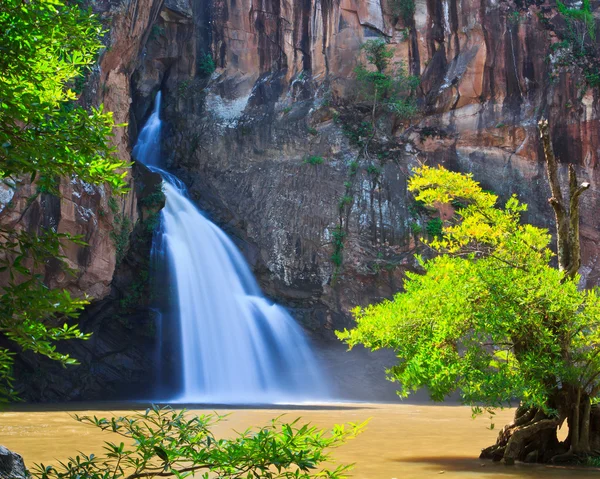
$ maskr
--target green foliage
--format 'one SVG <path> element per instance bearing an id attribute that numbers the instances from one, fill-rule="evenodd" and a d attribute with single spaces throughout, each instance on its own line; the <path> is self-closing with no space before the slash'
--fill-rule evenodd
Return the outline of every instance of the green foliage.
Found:
<path id="1" fill-rule="evenodd" d="M 353 200 L 353 197 L 349 195 L 345 194 L 342 198 L 341 197 L 338 203 L 338 208 L 339 210 L 343 210 L 346 206 L 351 204 Z"/>
<path id="2" fill-rule="evenodd" d="M 152 193 L 146 195 L 141 198 L 140 203 L 144 206 L 150 208 L 163 207 L 165 200 L 165 195 L 163 191 L 162 184 L 158 184 L 155 189 Z M 109 207 L 110 205 L 110 200 L 115 200 L 111 197 L 109 200 Z M 116 214 L 116 210 L 112 212 Z"/>
<path id="3" fill-rule="evenodd" d="M 48 288 L 44 283 L 44 268 L 47 261 L 52 258 L 60 264 L 65 272 L 73 273 L 68 267 L 62 252 L 61 241 L 71 241 L 82 245 L 80 238 L 44 229 L 38 235 L 24 231 L 14 231 L 0 227 L 0 237 L 2 256 L 0 256 L 0 272 L 6 282 L 0 289 L 0 331 L 5 338 L 16 343 L 23 351 L 30 351 L 67 364 L 77 364 L 74 359 L 57 351 L 55 342 L 70 339 L 86 339 L 90 336 L 82 333 L 77 327 L 66 323 L 64 319 L 77 317 L 80 311 L 88 302 L 87 298 L 73 298 L 68 291 Z M 13 353 L 0 346 L 0 403 L 16 400 L 18 396 L 13 388 L 12 371 Z"/>
<path id="4" fill-rule="evenodd" d="M 417 113 L 417 108 L 415 94 L 419 81 L 417 77 L 408 74 L 402 62 L 397 63 L 395 69 L 391 68 L 390 62 L 393 57 L 393 52 L 382 39 L 366 41 L 362 48 L 366 51 L 366 55 L 369 66 L 359 63 L 355 70 L 356 77 L 359 85 L 361 96 L 366 100 L 373 103 L 375 108 L 379 105 L 383 106 L 401 119 L 409 119 Z"/>
<path id="5" fill-rule="evenodd" d="M 179 81 L 177 87 L 177 93 L 178 97 L 185 98 L 187 95 L 190 88 L 191 84 L 190 80 L 186 79 Z"/>
<path id="6" fill-rule="evenodd" d="M 161 26 L 156 24 L 152 26 L 151 31 L 149 37 L 150 40 L 155 41 L 159 39 L 161 37 L 165 35 L 165 28 Z"/>
<path id="7" fill-rule="evenodd" d="M 137 277 L 127 289 L 127 293 L 120 301 L 121 308 L 126 309 L 134 308 L 140 304 L 143 298 L 147 293 L 150 276 L 147 268 L 143 268 L 139 273 Z"/>
<path id="8" fill-rule="evenodd" d="M 206 76 L 210 76 L 216 70 L 216 66 L 214 61 L 212 55 L 206 52 L 199 60 L 198 67 L 200 75 Z"/>
<path id="9" fill-rule="evenodd" d="M 65 85 L 82 75 L 85 68 L 93 64 L 96 54 L 102 46 L 99 39 L 103 32 L 99 24 L 90 13 L 60 0 L 36 0 L 24 3 L 19 0 L 4 0 L 0 5 L 0 52 L 0 175 L 0 179 L 27 175 L 35 178 L 40 175 L 39 184 L 51 187 L 47 180 L 54 177 L 76 175 L 84 181 L 92 183 L 107 183 L 116 188 L 125 188 L 124 174 L 117 171 L 127 165 L 113 157 L 114 150 L 109 141 L 114 124 L 111 113 L 104 112 L 102 106 L 90 111 L 71 105 L 77 95 Z"/>
<path id="10" fill-rule="evenodd" d="M 372 349 L 393 348 L 400 362 L 388 370 L 388 377 L 400 384 L 399 394 L 404 397 L 414 390 L 427 388 L 432 398 L 439 401 L 457 391 L 465 403 L 474 406 L 499 407 L 518 397 L 525 406 L 533 406 L 554 415 L 559 391 L 583 390 L 592 398 L 597 398 L 600 390 L 600 300 L 596 291 L 579 291 L 579 277 L 570 278 L 548 264 L 553 255 L 549 247 L 551 237 L 547 230 L 521 223 L 521 214 L 527 209 L 513 195 L 502 208 L 496 205 L 498 197 L 482 189 L 470 176 L 451 172 L 441 168 L 418 168 L 408 184 L 411 192 L 428 207 L 457 200 L 464 205 L 443 228 L 443 235 L 430 240 L 429 245 L 441 254 L 427 261 L 419 259 L 425 274 L 408 273 L 403 292 L 396 295 L 393 300 L 354 310 L 357 325 L 355 329 L 337 334 L 351 346 L 362 344 Z"/>
<path id="11" fill-rule="evenodd" d="M 381 173 L 381 168 L 371 164 L 366 168 L 367 173 L 370 175 L 375 176 L 379 176 Z"/>
<path id="12" fill-rule="evenodd" d="M 111 196 L 112 197 L 109 197 L 107 202 L 110 209 L 114 216 L 115 215 L 118 213 L 119 209 L 119 208 L 118 204 L 115 198 Z"/>
<path id="13" fill-rule="evenodd" d="M 126 190 L 124 163 L 116 158 L 110 142 L 114 125 L 112 114 L 104 111 L 102 106 L 88 110 L 76 105 L 77 95 L 70 86 L 81 91 L 86 74 L 102 46 L 100 39 L 104 32 L 92 14 L 62 0 L 3 0 L 0 4 L 0 142 L 0 182 L 15 185 L 23 176 L 36 183 L 38 193 L 58 194 L 58 178 L 74 176 L 91 184 L 106 184 L 119 191 Z M 67 273 L 71 272 L 60 242 L 71 241 L 82 244 L 81 239 L 40 227 L 36 233 L 0 228 L 0 270 L 3 285 L 0 289 L 0 332 L 6 338 L 15 342 L 24 350 L 29 350 L 66 364 L 76 363 L 73 359 L 56 351 L 55 341 L 75 338 L 86 339 L 87 335 L 67 323 L 88 303 L 87 298 L 73 299 L 67 291 L 49 289 L 44 282 L 44 270 L 48 261 L 52 260 Z M 0 347 L 0 401 L 16 398 L 11 377 L 12 354 L 6 349 Z M 37 198 L 32 196 L 30 204 Z"/>
<path id="14" fill-rule="evenodd" d="M 418 235 L 422 232 L 422 228 L 420 224 L 416 222 L 411 222 L 410 224 L 410 228 L 411 230 L 414 235 Z"/>
<path id="15" fill-rule="evenodd" d="M 313 127 L 308 127 L 307 129 L 308 133 L 314 136 L 316 136 L 318 133 L 317 129 Z"/>
<path id="16" fill-rule="evenodd" d="M 396 18 L 402 18 L 405 25 L 409 25 L 412 21 L 414 16 L 415 10 L 415 0 L 391 0 L 390 5 L 391 5 L 392 13 Z"/>
<path id="17" fill-rule="evenodd" d="M 287 106 L 283 108 L 282 111 L 284 114 L 288 114 L 292 110 L 292 106 Z"/>
<path id="18" fill-rule="evenodd" d="M 516 25 L 520 23 L 521 19 L 521 13 L 517 10 L 513 10 L 515 11 L 510 12 L 507 16 L 508 23 L 511 24 Z"/>
<path id="19" fill-rule="evenodd" d="M 332 235 L 334 250 L 331 257 L 331 260 L 335 267 L 339 269 L 342 265 L 343 257 L 344 241 L 346 236 L 346 232 L 341 228 L 343 227 L 339 226 L 333 230 Z"/>
<path id="20" fill-rule="evenodd" d="M 362 45 L 361 49 L 365 51 L 367 60 L 370 64 L 374 65 L 378 73 L 384 73 L 389 66 L 390 61 L 393 57 L 393 51 L 387 47 L 387 43 L 382 39 L 377 39 L 375 40 L 369 40 Z"/>
<path id="21" fill-rule="evenodd" d="M 144 232 L 147 234 L 152 234 L 156 230 L 160 223 L 160 216 L 161 218 L 160 212 L 152 212 L 148 215 L 143 224 L 144 228 Z"/>
<path id="22" fill-rule="evenodd" d="M 304 159 L 302 163 L 312 165 L 314 166 L 319 165 L 324 163 L 324 158 L 319 156 L 315 156 L 313 155 Z"/>
<path id="23" fill-rule="evenodd" d="M 349 176 L 355 176 L 359 169 L 359 163 L 356 161 L 352 161 L 349 165 L 349 173 L 348 171 Z"/>
<path id="24" fill-rule="evenodd" d="M 588 71 L 587 70 L 584 74 L 586 81 L 589 86 L 593 88 L 600 87 L 600 73 Z"/>
<path id="25" fill-rule="evenodd" d="M 223 420 L 225 416 L 211 415 L 194 416 L 185 412 L 154 407 L 143 413 L 138 413 L 131 417 L 114 417 L 109 419 L 84 416 L 75 418 L 81 423 L 91 425 L 119 437 L 116 442 L 105 442 L 105 451 L 102 455 L 82 454 L 53 466 L 35 465 L 32 476 L 36 479 L 135 479 L 149 477 L 208 477 L 231 478 L 298 479 L 321 478 L 340 479 L 345 477 L 351 466 L 343 464 L 330 470 L 332 458 L 328 450 L 338 447 L 361 432 L 366 424 L 335 425 L 330 433 L 307 424 L 301 425 L 298 419 L 290 423 L 284 423 L 278 418 L 259 428 L 252 428 L 235 434 L 232 438 L 222 439 L 215 436 L 211 429 Z"/>
<path id="26" fill-rule="evenodd" d="M 443 225 L 443 221 L 439 218 L 432 218 L 427 222 L 426 227 L 426 231 L 429 236 L 433 238 L 438 238 L 442 236 Z"/>
<path id="27" fill-rule="evenodd" d="M 352 145 L 360 147 L 364 146 L 367 139 L 373 135 L 374 129 L 372 123 L 367 121 L 364 121 L 359 124 L 355 126 L 354 125 L 346 124 L 343 125 L 343 132 L 348 139 Z"/>
<path id="28" fill-rule="evenodd" d="M 110 235 L 116 250 L 116 263 L 119 264 L 124 259 L 129 243 L 129 237 L 132 229 L 131 222 L 128 217 L 117 213 L 114 217 L 114 228 Z"/>
<path id="29" fill-rule="evenodd" d="M 557 8 L 559 12 L 565 19 L 565 27 L 555 31 L 561 40 L 550 46 L 553 53 L 553 65 L 570 68 L 575 65 L 582 69 L 587 85 L 594 88 L 600 84 L 600 77 L 598 73 L 598 49 L 596 45 L 596 33 L 595 20 L 589 0 L 584 0 L 580 8 L 569 8 L 563 3 L 557 0 Z M 556 73 L 550 76 L 553 81 L 557 77 Z"/>
<path id="30" fill-rule="evenodd" d="M 584 24 L 591 39 L 595 41 L 595 20 L 592 12 L 590 0 L 583 0 L 582 5 L 580 9 L 569 8 L 559 0 L 557 0 L 557 9 L 565 18 L 571 21 L 578 21 Z"/>

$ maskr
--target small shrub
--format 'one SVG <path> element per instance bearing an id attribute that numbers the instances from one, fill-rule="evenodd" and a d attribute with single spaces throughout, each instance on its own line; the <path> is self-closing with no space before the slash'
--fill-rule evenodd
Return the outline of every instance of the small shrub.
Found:
<path id="1" fill-rule="evenodd" d="M 426 227 L 426 231 L 429 236 L 433 238 L 438 238 L 442 236 L 443 226 L 443 221 L 439 218 L 431 218 L 427 223 Z"/>
<path id="2" fill-rule="evenodd" d="M 62 479 L 69 478 L 108 479 L 210 477 L 283 479 L 288 478 L 308 479 L 325 477 L 335 479 L 346 477 L 351 465 L 332 465 L 331 451 L 364 431 L 367 422 L 360 424 L 334 425 L 330 432 L 308 424 L 303 424 L 298 420 L 285 424 L 278 418 L 258 427 L 221 438 L 214 431 L 226 417 L 215 414 L 195 415 L 183 410 L 152 406 L 144 412 L 124 417 L 103 418 L 94 416 L 74 416 L 78 422 L 95 427 L 106 434 L 112 434 L 104 444 L 103 450 L 96 455 L 81 452 L 56 466 L 34 465 L 32 477 L 36 479 Z"/>
<path id="3" fill-rule="evenodd" d="M 339 200 L 338 204 L 338 208 L 341 210 L 343 210 L 346 205 L 350 205 L 352 203 L 353 199 L 353 197 L 349 195 L 345 195 Z"/>
<path id="4" fill-rule="evenodd" d="M 303 162 L 303 163 L 312 165 L 314 166 L 319 165 L 324 163 L 324 158 L 319 156 L 310 156 L 306 158 L 305 158 Z"/>
<path id="5" fill-rule="evenodd" d="M 367 173 L 374 176 L 379 176 L 381 173 L 381 168 L 371 164 L 366 169 Z"/>
<path id="6" fill-rule="evenodd" d="M 345 124 L 343 126 L 343 132 L 349 140 L 352 145 L 360 147 L 364 146 L 366 139 L 370 137 L 373 133 L 373 125 L 367 121 L 362 121 L 358 126 L 353 126 Z"/>
<path id="7" fill-rule="evenodd" d="M 392 13 L 395 18 L 402 18 L 405 25 L 411 23 L 415 12 L 415 0 L 392 0 L 391 3 Z"/>
<path id="8" fill-rule="evenodd" d="M 410 228 L 413 234 L 416 235 L 420 234 L 422 232 L 422 228 L 421 225 L 416 222 L 411 222 L 410 224 Z"/>
<path id="9" fill-rule="evenodd" d="M 333 277 L 337 277 L 338 271 L 342 264 L 343 256 L 344 240 L 346 236 L 346 233 L 340 225 L 333 230 L 332 235 L 333 240 L 334 250 L 331 256 L 331 262 L 336 266 L 336 270 Z"/>
<path id="10" fill-rule="evenodd" d="M 152 234 L 160 224 L 160 214 L 159 212 L 155 212 L 148 215 L 148 216 L 144 222 L 143 227 L 144 225 L 144 229 L 147 234 Z"/>
<path id="11" fill-rule="evenodd" d="M 108 205 L 113 215 L 117 214 L 119 207 L 118 209 L 118 204 L 115 198 L 114 197 L 110 197 L 108 200 Z"/>
<path id="12" fill-rule="evenodd" d="M 177 92 L 179 97 L 185 97 L 187 93 L 190 86 L 190 81 L 186 79 L 184 79 L 179 82 L 177 86 Z"/>
<path id="13" fill-rule="evenodd" d="M 409 213 L 413 218 L 417 218 L 422 214 L 426 213 L 427 211 L 426 206 L 425 208 L 425 203 L 419 200 L 414 200 L 408 207 Z"/>
<path id="14" fill-rule="evenodd" d="M 109 234 L 112 240 L 116 251 L 116 261 L 118 265 L 124 258 L 129 241 L 130 230 L 131 222 L 127 216 L 116 215 L 114 220 L 116 228 Z"/>
<path id="15" fill-rule="evenodd" d="M 165 34 L 165 30 L 164 27 L 155 24 L 155 25 L 152 26 L 151 32 L 149 36 L 149 39 L 153 41 L 158 39 Z"/>
<path id="16" fill-rule="evenodd" d="M 210 76 L 216 70 L 216 66 L 211 54 L 206 52 L 201 58 L 199 62 L 198 69 L 200 74 L 204 76 Z"/>
<path id="17" fill-rule="evenodd" d="M 315 136 L 319 133 L 318 132 L 315 128 L 311 127 L 308 127 L 307 129 L 308 133 L 314 136 Z"/>
<path id="18" fill-rule="evenodd" d="M 165 196 L 162 188 L 162 184 L 157 184 L 155 190 L 151 193 L 143 197 L 140 201 L 141 204 L 146 207 L 159 207 L 163 205 L 165 201 Z"/>

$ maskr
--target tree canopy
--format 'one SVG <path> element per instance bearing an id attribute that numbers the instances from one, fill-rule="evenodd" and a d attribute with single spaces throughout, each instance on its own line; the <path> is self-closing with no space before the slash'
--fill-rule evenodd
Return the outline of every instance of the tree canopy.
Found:
<path id="1" fill-rule="evenodd" d="M 74 86 L 81 83 L 101 48 L 102 27 L 90 12 L 60 0 L 3 0 L 0 4 L 0 137 L 0 179 L 3 188 L 17 188 L 25 181 L 35 182 L 37 193 L 30 200 L 41 194 L 58 194 L 58 178 L 75 176 L 88 183 L 108 185 L 119 192 L 125 189 L 126 163 L 116 158 L 111 140 L 114 124 L 111 113 L 103 110 L 102 106 L 88 110 L 78 105 Z M 55 340 L 87 337 L 75 327 L 64 324 L 66 318 L 76 316 L 86 303 L 86 299 L 73 299 L 67 291 L 50 289 L 44 284 L 43 270 L 48 259 L 63 260 L 61 241 L 81 240 L 59 232 L 54 228 L 40 228 L 32 232 L 0 225 L 0 333 L 21 347 L 67 363 L 75 362 L 71 358 L 56 351 Z M 7 348 L 0 348 L 0 401 L 14 398 L 11 375 L 12 354 Z M 70 271 L 64 261 L 63 270 Z"/>
<path id="2" fill-rule="evenodd" d="M 434 400 L 440 401 L 458 391 L 463 402 L 480 411 L 482 405 L 491 408 L 502 407 L 519 397 L 524 410 L 534 411 L 539 429 L 556 429 L 566 418 L 569 422 L 570 437 L 564 447 L 575 446 L 589 453 L 590 430 L 589 419 L 591 402 L 596 401 L 600 387 L 600 302 L 596 290 L 578 290 L 579 275 L 570 276 L 549 264 L 553 254 L 549 246 L 551 237 L 548 231 L 522 222 L 520 217 L 527 208 L 514 195 L 501 207 L 495 194 L 484 191 L 472 176 L 425 166 L 417 169 L 408 184 L 416 199 L 433 209 L 442 204 L 453 204 L 456 209 L 453 218 L 444 224 L 442 235 L 428 243 L 439 254 L 430 260 L 419 259 L 423 272 L 407 274 L 403 292 L 398 293 L 393 300 L 353 310 L 357 328 L 337 334 L 351 346 L 362 344 L 372 349 L 391 348 L 396 352 L 398 363 L 388 371 L 389 378 L 399 383 L 399 395 L 405 397 L 412 391 L 426 387 Z M 509 462 L 522 458 L 523 449 L 508 448 L 505 442 L 499 455 Z M 585 434 L 580 427 L 579 405 L 589 414 Z M 551 449 L 556 457 L 561 448 L 555 442 L 542 453 Z"/>

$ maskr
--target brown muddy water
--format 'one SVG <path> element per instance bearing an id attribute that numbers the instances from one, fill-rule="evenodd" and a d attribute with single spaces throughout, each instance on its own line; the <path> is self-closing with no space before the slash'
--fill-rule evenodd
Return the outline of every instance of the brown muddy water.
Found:
<path id="1" fill-rule="evenodd" d="M 231 413 L 227 420 L 214 429 L 217 434 L 228 435 L 232 429 L 239 430 L 268 423 L 270 419 L 283 414 L 286 421 L 299 417 L 321 427 L 328 428 L 337 423 L 371 420 L 365 432 L 333 452 L 337 463 L 356 463 L 351 477 L 360 479 L 467 478 L 497 479 L 504 478 L 600 478 L 600 470 L 561 468 L 522 464 L 510 467 L 477 459 L 480 449 L 494 442 L 498 431 L 488 429 L 490 421 L 486 418 L 471 419 L 470 409 L 462 406 L 445 406 L 390 404 L 341 404 L 324 406 L 298 406 L 269 409 L 229 409 L 215 408 L 218 413 Z M 0 443 L 22 455 L 29 466 L 38 463 L 51 464 L 82 451 L 86 453 L 101 453 L 103 441 L 113 440 L 110 433 L 103 433 L 93 427 L 79 424 L 70 417 L 72 413 L 105 417 L 126 415 L 131 409 L 127 410 L 123 404 L 116 406 L 101 404 L 78 405 L 75 411 L 71 405 L 49 407 L 22 407 L 0 413 Z M 494 420 L 497 429 L 511 420 L 512 411 L 506 410 L 498 413 Z M 200 413 L 210 412 L 214 409 L 202 409 Z"/>

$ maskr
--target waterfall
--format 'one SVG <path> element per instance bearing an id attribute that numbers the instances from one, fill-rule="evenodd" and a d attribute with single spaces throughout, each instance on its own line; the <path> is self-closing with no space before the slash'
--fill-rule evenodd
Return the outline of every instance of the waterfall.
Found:
<path id="1" fill-rule="evenodd" d="M 167 261 L 175 282 L 172 301 L 176 306 L 179 323 L 183 376 L 183 394 L 169 399 L 192 403 L 254 403 L 299 402 L 326 398 L 326 386 L 304 333 L 284 308 L 267 300 L 262 294 L 245 260 L 234 244 L 223 231 L 205 217 L 189 199 L 184 184 L 173 175 L 159 168 L 161 120 L 160 115 L 161 92 L 156 97 L 153 112 L 141 132 L 133 153 L 136 159 L 162 175 L 166 204 L 161 213 L 161 225 L 154 237 L 154 242 L 160 246 L 153 248 L 155 261 Z"/>

